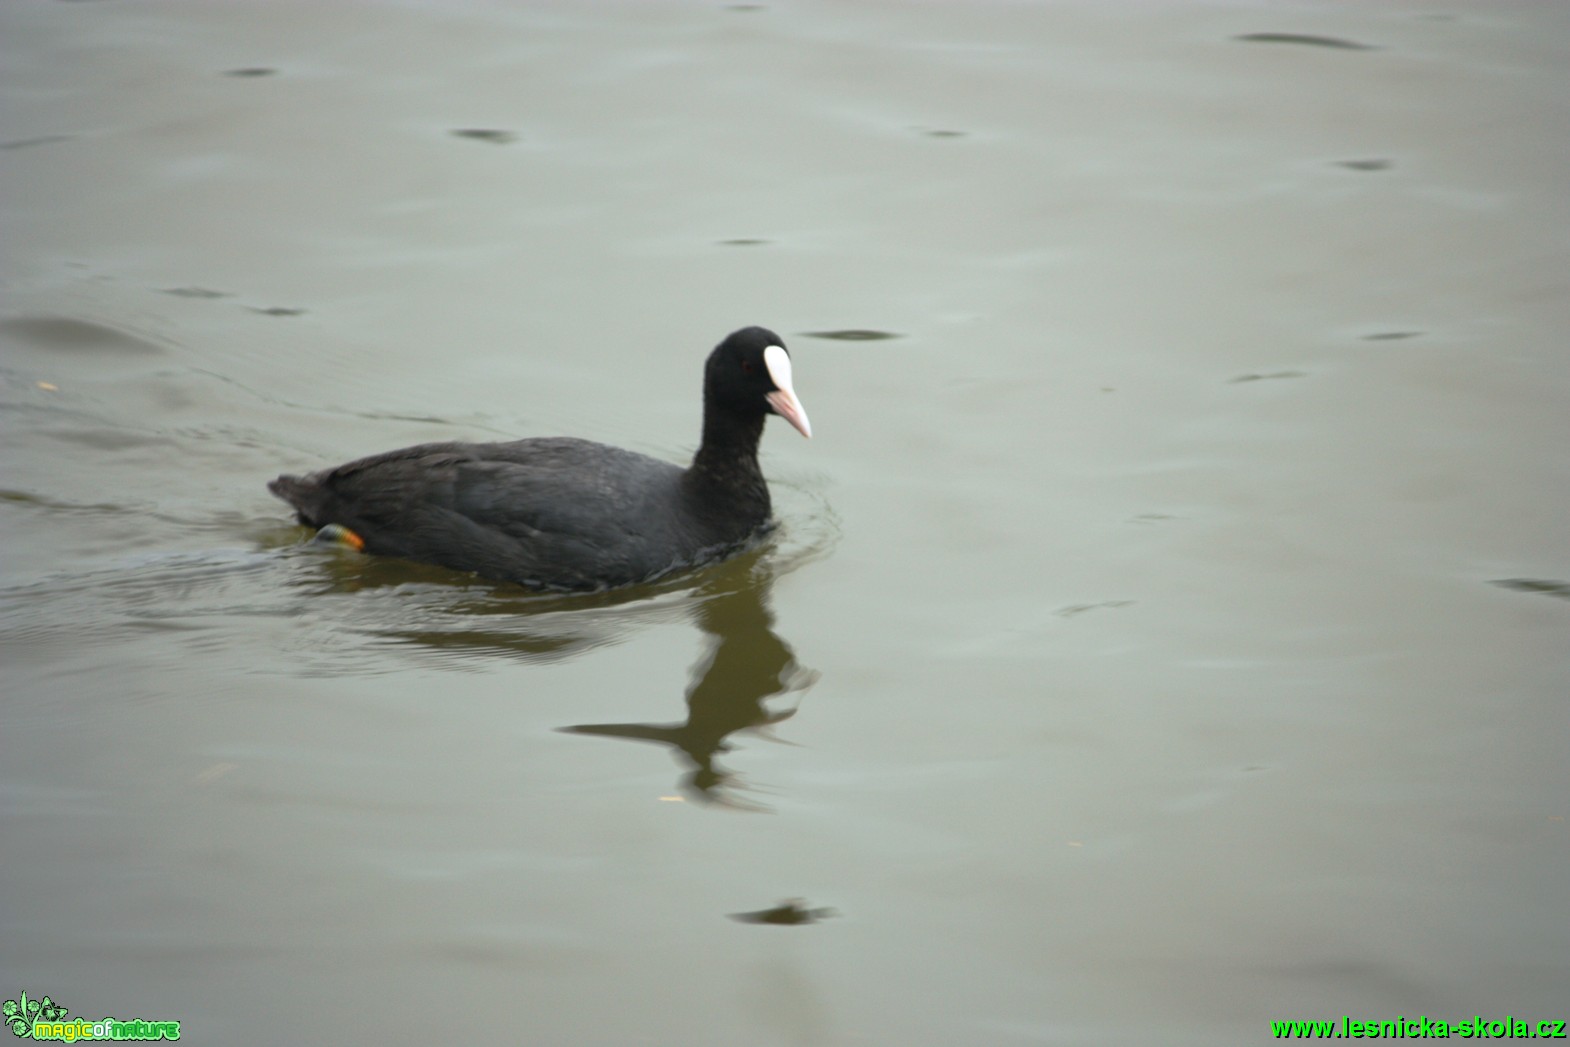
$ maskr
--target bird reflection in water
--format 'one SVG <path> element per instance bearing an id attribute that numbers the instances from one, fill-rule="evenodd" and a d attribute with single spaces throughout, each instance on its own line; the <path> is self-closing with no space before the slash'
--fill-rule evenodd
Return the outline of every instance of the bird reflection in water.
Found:
<path id="1" fill-rule="evenodd" d="M 773 631 L 773 615 L 766 603 L 774 578 L 767 561 L 749 556 L 712 576 L 693 591 L 695 621 L 707 638 L 707 650 L 693 668 L 686 694 L 688 714 L 684 722 L 583 724 L 561 728 L 566 732 L 649 741 L 670 746 L 680 761 L 691 769 L 681 780 L 682 789 L 692 798 L 752 809 L 765 809 L 763 805 L 738 795 L 743 791 L 738 776 L 716 763 L 716 757 L 730 750 L 729 735 L 748 729 L 767 735 L 770 727 L 795 715 L 797 706 L 771 710 L 766 703 L 776 696 L 804 690 L 816 682 L 817 673 L 800 667 L 790 647 Z"/>
<path id="2" fill-rule="evenodd" d="M 686 696 L 688 714 L 685 722 L 583 724 L 559 728 L 564 732 L 648 741 L 668 745 L 689 770 L 680 781 L 688 798 L 758 810 L 766 806 L 745 798 L 739 776 L 716 763 L 716 757 L 730 750 L 729 735 L 747 729 L 769 737 L 769 728 L 795 714 L 796 706 L 769 708 L 769 700 L 813 686 L 818 674 L 799 665 L 790 647 L 775 633 L 768 598 L 777 571 L 799 565 L 819 550 L 783 555 L 775 541 L 767 540 L 722 563 L 648 585 L 597 594 L 536 594 L 473 579 L 455 591 L 455 576 L 446 569 L 330 548 L 330 557 L 312 556 L 298 583 L 317 600 L 388 592 L 396 597 L 325 614 L 324 619 L 392 643 L 412 645 L 460 666 L 501 652 L 540 662 L 572 658 L 621 641 L 632 629 L 677 617 L 693 619 L 707 639 L 707 649 L 691 671 Z M 303 551 L 322 552 L 319 546 L 302 546 Z"/>

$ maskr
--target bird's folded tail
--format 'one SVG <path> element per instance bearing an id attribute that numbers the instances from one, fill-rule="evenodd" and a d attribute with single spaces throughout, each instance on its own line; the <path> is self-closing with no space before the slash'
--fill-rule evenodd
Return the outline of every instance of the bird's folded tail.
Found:
<path id="1" fill-rule="evenodd" d="M 322 491 L 312 478 L 283 474 L 269 482 L 268 489 L 272 494 L 290 504 L 296 511 L 299 521 L 307 526 L 320 527 L 325 522 L 322 518 Z"/>

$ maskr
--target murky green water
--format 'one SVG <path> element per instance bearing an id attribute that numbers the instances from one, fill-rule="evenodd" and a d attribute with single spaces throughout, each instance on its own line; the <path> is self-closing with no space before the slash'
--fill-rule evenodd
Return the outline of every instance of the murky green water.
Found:
<path id="1" fill-rule="evenodd" d="M 4 655 L 0 734 L 0 997 L 50 995 L 77 1017 L 176 1019 L 190 1043 L 468 1041 L 577 1044 L 1247 1043 L 1268 1041 L 1271 1018 L 1563 1017 L 1570 974 L 1570 711 L 1570 457 L 1565 456 L 1570 20 L 1560 5 L 1090 5 L 29 3 L 0 9 L 0 634 Z M 751 322 L 785 334 L 816 438 L 772 426 L 763 449 L 783 527 L 763 549 L 701 573 L 612 597 L 542 598 L 429 569 L 310 549 L 263 486 L 271 476 L 418 441 L 571 434 L 682 460 L 696 443 L 702 356 L 726 331 Z M 757 922 L 790 898 L 804 923 Z"/>

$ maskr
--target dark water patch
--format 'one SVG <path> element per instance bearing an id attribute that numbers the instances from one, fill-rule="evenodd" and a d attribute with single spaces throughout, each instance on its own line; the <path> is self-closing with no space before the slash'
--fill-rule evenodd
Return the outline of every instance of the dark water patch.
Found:
<path id="1" fill-rule="evenodd" d="M 76 353 L 91 353 L 121 355 L 162 353 L 163 349 L 155 343 L 97 323 L 65 317 L 25 316 L 0 321 L 0 332 L 19 338 L 41 348 Z"/>
<path id="2" fill-rule="evenodd" d="M 1174 515 L 1161 513 L 1145 513 L 1131 517 L 1129 522 L 1143 524 L 1164 522 L 1181 518 Z"/>
<path id="3" fill-rule="evenodd" d="M 724 246 L 761 246 L 770 244 L 772 241 L 766 239 L 754 238 L 733 238 L 715 242 L 719 245 Z"/>
<path id="4" fill-rule="evenodd" d="M 750 3 L 725 4 L 725 11 L 741 13 L 752 13 L 767 10 L 767 5 Z"/>
<path id="5" fill-rule="evenodd" d="M 612 646 L 623 639 L 618 629 L 606 629 L 602 635 L 595 636 L 590 627 L 584 626 L 567 635 L 551 635 L 509 629 L 446 631 L 438 629 L 418 629 L 367 631 L 364 635 L 389 644 L 409 645 L 445 657 L 447 664 L 454 668 L 479 670 L 486 661 L 500 655 L 516 656 L 526 661 L 539 663 L 560 660 L 600 647 Z M 530 619 L 523 624 L 536 628 L 534 620 Z"/>
<path id="6" fill-rule="evenodd" d="M 1369 334 L 1364 336 L 1363 341 L 1390 341 L 1410 339 L 1422 336 L 1425 332 L 1417 331 L 1389 331 Z"/>
<path id="7" fill-rule="evenodd" d="M 347 416 L 380 421 L 391 421 L 408 422 L 453 427 L 459 424 L 455 419 L 433 416 L 416 415 L 394 412 L 364 411 L 334 412 L 341 413 Z M 499 433 L 503 431 L 492 428 L 488 430 Z"/>
<path id="8" fill-rule="evenodd" d="M 1491 584 L 1514 591 L 1551 596 L 1563 599 L 1570 599 L 1570 582 L 1554 580 L 1517 578 L 1492 580 Z"/>
<path id="9" fill-rule="evenodd" d="M 1378 49 L 1377 47 L 1341 38 L 1307 34 L 1271 32 L 1260 32 L 1233 36 L 1235 40 L 1247 42 L 1301 45 L 1333 49 L 1365 51 Z"/>
<path id="10" fill-rule="evenodd" d="M 870 341 L 894 339 L 903 336 L 898 333 L 869 329 L 841 329 L 801 333 L 806 337 L 846 341 Z"/>
<path id="11" fill-rule="evenodd" d="M 1067 618 L 1076 616 L 1091 611 L 1105 609 L 1119 609 L 1133 605 L 1135 601 L 1129 600 L 1116 600 L 1090 604 L 1069 605 L 1059 609 L 1054 613 L 1060 617 Z"/>
<path id="12" fill-rule="evenodd" d="M 274 68 L 268 67 L 243 67 L 224 71 L 221 75 L 234 78 L 258 78 L 276 75 L 278 71 Z"/>
<path id="13" fill-rule="evenodd" d="M 728 914 L 730 918 L 739 922 L 781 926 L 790 926 L 808 924 L 839 915 L 834 909 L 825 907 L 808 908 L 803 899 L 789 899 L 774 907 L 758 911 Z"/>
<path id="14" fill-rule="evenodd" d="M 88 424 L 70 430 L 56 429 L 45 434 L 49 439 L 76 447 L 82 447 L 108 454 L 133 452 L 150 448 L 164 448 L 176 451 L 184 450 L 185 444 L 171 436 L 151 431 L 104 423 L 85 414 L 76 416 L 94 424 Z"/>
<path id="15" fill-rule="evenodd" d="M 923 135 L 930 138 L 945 139 L 952 139 L 966 137 L 968 133 L 963 131 L 948 129 L 920 129 Z"/>
<path id="16" fill-rule="evenodd" d="M 469 128 L 471 129 L 454 129 L 449 133 L 456 137 L 499 145 L 512 144 L 518 140 L 517 133 L 498 129 Z"/>
<path id="17" fill-rule="evenodd" d="M 162 293 L 177 297 L 196 299 L 219 299 L 232 296 L 231 293 L 193 286 L 160 289 Z"/>
<path id="18" fill-rule="evenodd" d="M 73 140 L 74 136 L 61 134 L 53 134 L 6 141 L 0 144 L 0 150 L 17 150 Z"/>
<path id="19" fill-rule="evenodd" d="M 262 315 L 277 317 L 295 317 L 303 315 L 308 311 L 302 308 L 280 307 L 248 307 L 252 312 Z"/>
<path id="20" fill-rule="evenodd" d="M 1391 160 L 1380 158 L 1336 161 L 1334 165 L 1361 172 L 1374 172 L 1387 170 L 1393 165 Z"/>
<path id="21" fill-rule="evenodd" d="M 1237 376 L 1229 380 L 1229 384 L 1235 384 L 1255 381 L 1300 378 L 1307 376 L 1305 372 L 1292 370 L 1263 373 L 1248 373 Z"/>

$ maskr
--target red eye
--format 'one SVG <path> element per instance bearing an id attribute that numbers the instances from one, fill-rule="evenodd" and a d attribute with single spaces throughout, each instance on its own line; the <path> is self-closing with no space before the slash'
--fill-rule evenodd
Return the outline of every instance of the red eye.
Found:
<path id="1" fill-rule="evenodd" d="M 742 368 L 745 373 L 751 374 L 754 370 L 754 364 L 750 361 L 742 361 Z"/>

